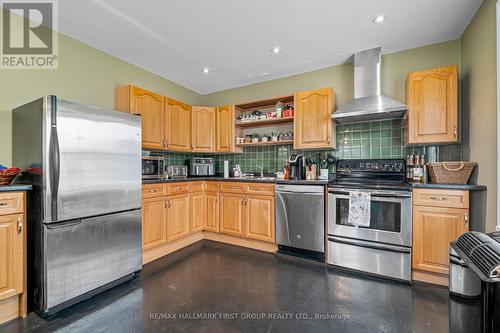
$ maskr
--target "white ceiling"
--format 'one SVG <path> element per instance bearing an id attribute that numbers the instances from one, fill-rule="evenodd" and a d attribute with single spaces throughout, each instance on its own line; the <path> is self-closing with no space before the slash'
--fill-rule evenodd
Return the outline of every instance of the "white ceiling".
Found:
<path id="1" fill-rule="evenodd" d="M 85 0 L 59 0 L 59 30 L 63 33 L 126 61 L 141 67 L 202 94 L 287 76 L 343 63 L 356 51 L 381 46 L 384 54 L 460 37 L 483 0 L 245 0 Z M 383 14 L 387 19 L 381 24 L 372 23 L 373 17 Z M 282 47 L 282 52 L 278 55 L 271 54 L 270 49 L 275 46 Z M 202 73 L 203 66 L 212 70 L 208 75 Z"/>

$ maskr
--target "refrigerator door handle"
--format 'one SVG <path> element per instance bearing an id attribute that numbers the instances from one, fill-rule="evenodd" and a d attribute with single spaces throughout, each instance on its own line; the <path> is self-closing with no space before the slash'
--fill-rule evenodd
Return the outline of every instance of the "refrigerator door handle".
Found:
<path id="1" fill-rule="evenodd" d="M 58 200 L 58 194 L 60 171 L 60 156 L 58 136 L 56 118 L 57 120 L 57 100 L 55 96 L 51 96 L 51 131 L 49 144 L 50 164 L 50 177 L 51 199 L 51 220 L 55 222 L 58 218 L 57 206 Z"/>
<path id="2" fill-rule="evenodd" d="M 76 226 L 82 223 L 82 219 L 78 219 L 80 220 L 75 220 L 61 223 L 51 224 L 46 224 L 46 226 L 47 228 L 52 230 Z"/>

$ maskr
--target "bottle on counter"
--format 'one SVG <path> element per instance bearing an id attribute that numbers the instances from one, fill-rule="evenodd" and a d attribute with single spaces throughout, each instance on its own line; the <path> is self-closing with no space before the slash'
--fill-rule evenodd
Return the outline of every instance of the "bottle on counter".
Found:
<path id="1" fill-rule="evenodd" d="M 413 179 L 413 172 L 414 156 L 412 153 L 411 155 L 407 155 L 406 163 L 407 165 L 407 176 L 406 174 L 407 181 L 412 181 Z"/>
<path id="2" fill-rule="evenodd" d="M 415 160 L 413 166 L 413 174 L 412 181 L 418 183 L 422 183 L 426 182 L 426 171 L 425 160 L 425 156 L 424 154 L 418 155 L 418 153 L 415 157 Z"/>
<path id="3" fill-rule="evenodd" d="M 233 169 L 233 175 L 235 178 L 240 177 L 241 173 L 241 169 L 239 165 L 236 165 Z"/>

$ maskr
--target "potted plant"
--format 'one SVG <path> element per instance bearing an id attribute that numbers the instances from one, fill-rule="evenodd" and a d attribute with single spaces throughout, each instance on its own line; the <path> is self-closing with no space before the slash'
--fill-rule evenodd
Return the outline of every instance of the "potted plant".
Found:
<path id="1" fill-rule="evenodd" d="M 274 142 L 278 141 L 278 139 L 279 133 L 277 132 L 272 132 L 271 135 L 271 140 Z"/>
<path id="2" fill-rule="evenodd" d="M 254 143 L 258 143 L 259 141 L 259 135 L 258 133 L 254 133 L 253 135 L 252 133 L 252 142 Z"/>
<path id="3" fill-rule="evenodd" d="M 267 142 L 268 140 L 269 135 L 267 133 L 263 135 L 261 139 L 261 142 Z"/>

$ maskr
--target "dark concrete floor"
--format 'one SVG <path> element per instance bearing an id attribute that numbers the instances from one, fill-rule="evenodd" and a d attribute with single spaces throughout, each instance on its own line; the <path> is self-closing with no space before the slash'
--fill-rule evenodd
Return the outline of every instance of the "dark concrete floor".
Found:
<path id="1" fill-rule="evenodd" d="M 446 288 L 422 284 L 406 285 L 368 278 L 335 269 L 327 269 L 323 266 L 279 257 L 274 255 L 210 242 L 205 244 L 185 258 L 169 265 L 163 260 L 146 265 L 140 277 L 103 293 L 63 311 L 45 321 L 32 312 L 26 319 L 15 320 L 0 326 L 0 332 L 173 332 L 181 331 L 214 332 L 439 332 L 472 332 L 477 331 L 480 314 L 477 302 L 464 301 L 451 299 Z M 194 319 L 196 315 L 214 316 L 212 319 Z M 315 319 L 315 315 L 334 316 L 329 319 Z M 182 315 L 191 317 L 181 320 Z"/>

